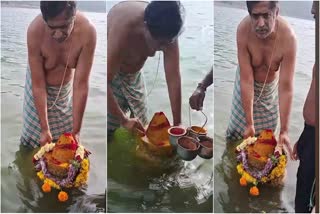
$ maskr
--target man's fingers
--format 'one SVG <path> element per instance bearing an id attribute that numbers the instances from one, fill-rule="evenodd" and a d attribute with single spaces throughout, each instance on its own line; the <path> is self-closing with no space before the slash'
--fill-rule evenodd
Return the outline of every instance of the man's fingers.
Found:
<path id="1" fill-rule="evenodd" d="M 143 126 L 140 121 L 136 121 L 136 125 L 135 123 L 136 129 L 137 129 L 142 132 L 145 133 L 144 127 Z"/>

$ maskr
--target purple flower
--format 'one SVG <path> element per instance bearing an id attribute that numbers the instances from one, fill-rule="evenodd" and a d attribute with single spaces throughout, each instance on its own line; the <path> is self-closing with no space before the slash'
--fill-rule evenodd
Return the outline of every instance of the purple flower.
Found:
<path id="1" fill-rule="evenodd" d="M 41 158 L 36 166 L 37 167 L 43 172 L 44 176 L 52 180 L 59 185 L 59 186 L 64 187 L 71 185 L 75 179 L 76 175 L 77 175 L 78 171 L 71 163 L 71 166 L 69 168 L 68 174 L 66 178 L 61 179 L 57 178 L 50 173 L 47 168 L 47 166 L 43 158 Z"/>
<path id="2" fill-rule="evenodd" d="M 275 165 L 273 161 L 269 158 L 263 170 L 260 171 L 256 169 L 252 169 L 248 164 L 247 155 L 245 151 L 243 149 L 237 157 L 237 158 L 240 163 L 241 161 L 246 172 L 250 174 L 253 177 L 259 180 L 261 180 L 261 178 L 269 174 Z"/>

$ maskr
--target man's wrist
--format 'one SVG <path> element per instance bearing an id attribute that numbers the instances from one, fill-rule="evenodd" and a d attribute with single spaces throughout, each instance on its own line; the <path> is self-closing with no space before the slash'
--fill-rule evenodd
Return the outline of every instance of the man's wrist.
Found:
<path id="1" fill-rule="evenodd" d="M 246 122 L 247 126 L 246 124 L 247 127 L 251 126 L 255 126 L 254 125 L 253 121 L 248 121 Z"/>
<path id="2" fill-rule="evenodd" d="M 204 92 L 206 92 L 206 88 L 208 88 L 202 83 L 198 83 L 198 84 L 197 88 L 203 91 Z"/>
<path id="3" fill-rule="evenodd" d="M 41 126 L 41 132 L 46 132 L 50 131 L 49 128 L 49 126 L 47 125 L 45 126 Z"/>

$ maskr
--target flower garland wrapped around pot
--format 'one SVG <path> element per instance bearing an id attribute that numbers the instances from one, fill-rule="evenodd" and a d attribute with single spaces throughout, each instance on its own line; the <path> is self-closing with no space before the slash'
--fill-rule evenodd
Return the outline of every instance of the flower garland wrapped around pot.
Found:
<path id="1" fill-rule="evenodd" d="M 88 157 L 90 152 L 86 150 L 83 146 L 78 144 L 71 134 L 65 133 L 59 137 L 58 143 L 48 143 L 40 148 L 40 149 L 33 157 L 33 162 L 39 178 L 44 184 L 41 189 L 45 192 L 51 192 L 51 187 L 56 189 L 61 190 L 58 197 L 59 201 L 65 201 L 69 198 L 66 192 L 62 191 L 63 188 L 79 187 L 86 184 L 88 178 L 89 166 L 89 161 Z"/>
<path id="2" fill-rule="evenodd" d="M 239 181 L 241 186 L 246 186 L 249 184 L 253 184 L 253 187 L 251 187 L 249 193 L 254 196 L 258 196 L 259 194 L 258 183 L 263 184 L 267 183 L 278 184 L 283 180 L 285 173 L 287 159 L 285 154 L 280 154 L 277 143 L 273 134 L 272 130 L 265 130 L 261 132 L 258 138 L 254 137 L 250 137 L 246 139 L 236 148 L 238 165 L 237 166 L 237 171 L 241 176 Z"/>

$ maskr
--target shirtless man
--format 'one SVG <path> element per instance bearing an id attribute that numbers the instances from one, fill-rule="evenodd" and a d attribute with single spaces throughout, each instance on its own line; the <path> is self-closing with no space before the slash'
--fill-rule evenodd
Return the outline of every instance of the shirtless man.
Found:
<path id="1" fill-rule="evenodd" d="M 280 145 L 286 145 L 289 153 L 292 155 L 288 133 L 289 116 L 290 116 L 293 91 L 293 80 L 295 67 L 296 53 L 296 40 L 294 32 L 287 22 L 279 15 L 278 1 L 247 1 L 249 15 L 244 18 L 239 25 L 237 31 L 237 36 L 238 58 L 239 64 L 233 96 L 232 110 L 229 125 L 227 131 L 227 139 L 232 140 L 236 140 L 253 136 L 257 134 L 264 129 L 271 129 L 275 132 L 278 121 L 278 108 L 280 111 L 280 128 L 279 141 Z"/>
<path id="2" fill-rule="evenodd" d="M 144 133 L 144 127 L 147 123 L 145 100 L 146 96 L 142 77 L 140 71 L 148 57 L 154 56 L 156 51 L 163 51 L 165 73 L 173 117 L 173 124 L 177 125 L 181 123 L 181 81 L 179 65 L 179 49 L 177 37 L 180 35 L 183 23 L 182 10 L 182 6 L 180 2 L 172 1 L 153 1 L 149 3 L 141 1 L 127 1 L 119 3 L 112 8 L 108 14 L 107 21 L 107 35 L 108 39 L 107 62 L 107 82 L 108 130 L 109 134 L 113 132 L 117 127 L 122 126 L 131 131 L 139 130 Z M 132 113 L 130 118 L 125 114 L 129 111 Z"/>
<path id="3" fill-rule="evenodd" d="M 300 160 L 299 166 L 297 174 L 296 194 L 295 201 L 295 213 L 305 213 L 310 212 L 312 207 L 309 207 L 310 197 L 312 193 L 312 187 L 315 181 L 315 138 L 316 114 L 316 68 L 314 64 L 312 79 L 311 83 L 303 109 L 303 115 L 305 122 L 304 129 L 298 141 L 294 146 L 293 153 L 296 160 Z M 317 14 L 316 9 L 316 4 L 314 0 L 311 12 L 314 15 L 315 19 Z"/>
<path id="4" fill-rule="evenodd" d="M 73 1 L 40 1 L 41 14 L 36 17 L 28 27 L 27 35 L 28 55 L 29 67 L 27 72 L 24 98 L 23 127 L 21 139 L 22 144 L 34 147 L 57 140 L 59 136 L 65 132 L 71 132 L 77 141 L 79 139 L 80 131 L 88 94 L 89 84 L 89 75 L 91 70 L 94 54 L 96 42 L 96 32 L 94 27 L 84 15 L 76 10 L 76 3 Z"/>

